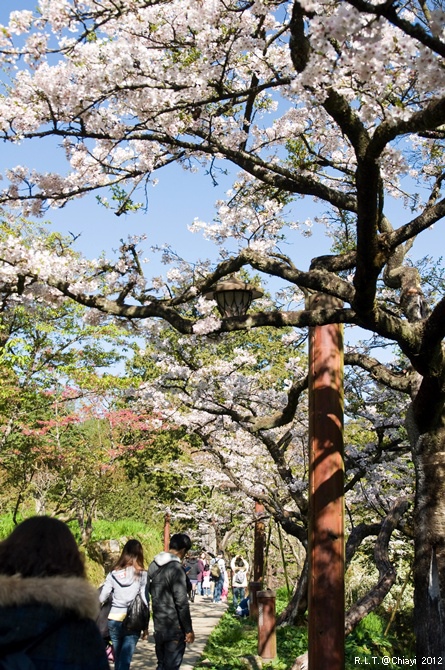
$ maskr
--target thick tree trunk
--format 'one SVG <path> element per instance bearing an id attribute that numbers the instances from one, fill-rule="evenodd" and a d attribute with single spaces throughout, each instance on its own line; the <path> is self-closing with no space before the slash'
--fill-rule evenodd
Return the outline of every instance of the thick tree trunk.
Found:
<path id="1" fill-rule="evenodd" d="M 438 430 L 423 435 L 418 439 L 414 455 L 417 485 L 414 521 L 415 525 L 415 558 L 414 565 L 416 654 L 418 666 L 422 663 L 422 658 L 434 658 L 436 664 L 445 665 L 445 508 L 445 429 L 441 426 Z"/>

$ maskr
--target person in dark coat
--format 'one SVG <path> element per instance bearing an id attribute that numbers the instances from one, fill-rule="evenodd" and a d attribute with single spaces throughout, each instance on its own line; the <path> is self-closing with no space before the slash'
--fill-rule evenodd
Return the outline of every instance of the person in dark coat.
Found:
<path id="1" fill-rule="evenodd" d="M 190 538 L 185 533 L 174 534 L 171 538 L 168 552 L 164 551 L 158 554 L 148 568 L 146 594 L 147 600 L 151 602 L 151 606 L 154 628 L 155 648 L 158 662 L 156 670 L 179 670 L 187 644 L 193 643 L 194 637 L 187 592 L 186 574 L 182 564 L 184 558 L 191 546 Z"/>
<path id="2" fill-rule="evenodd" d="M 95 622 L 99 609 L 97 590 L 86 581 L 84 564 L 73 535 L 66 524 L 56 519 L 44 516 L 30 518 L 20 524 L 0 545 L 0 660 L 9 654 L 22 651 L 35 640 L 36 644 L 27 652 L 37 670 L 110 670 L 103 640 Z"/>
<path id="3" fill-rule="evenodd" d="M 199 579 L 202 581 L 203 564 L 202 560 L 198 556 L 198 552 L 189 552 L 188 558 L 185 561 L 184 566 L 187 576 L 190 581 L 191 585 L 191 589 L 190 598 L 191 602 L 194 602 L 197 591 L 197 587 Z"/>

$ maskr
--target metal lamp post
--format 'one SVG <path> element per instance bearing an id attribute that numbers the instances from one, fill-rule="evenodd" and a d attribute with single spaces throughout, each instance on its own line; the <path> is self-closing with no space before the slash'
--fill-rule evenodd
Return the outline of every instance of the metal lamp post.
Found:
<path id="1" fill-rule="evenodd" d="M 213 286 L 204 295 L 205 299 L 210 300 L 215 300 L 220 314 L 225 318 L 239 316 L 244 316 L 249 308 L 252 301 L 262 296 L 263 292 L 255 287 L 236 278 L 232 277 L 218 282 Z"/>

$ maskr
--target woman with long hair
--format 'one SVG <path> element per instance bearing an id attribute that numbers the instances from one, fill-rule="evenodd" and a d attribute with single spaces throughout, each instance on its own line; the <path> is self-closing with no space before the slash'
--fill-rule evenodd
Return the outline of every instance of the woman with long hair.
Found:
<path id="1" fill-rule="evenodd" d="M 17 526 L 7 539 L 0 543 L 0 659 L 6 659 L 9 655 L 22 653 L 33 662 L 36 670 L 108 670 L 109 666 L 103 641 L 95 622 L 99 609 L 96 589 L 87 582 L 83 560 L 74 537 L 66 524 L 55 518 L 42 516 L 29 518 Z"/>
<path id="2" fill-rule="evenodd" d="M 112 594 L 112 604 L 108 619 L 109 634 L 113 645 L 115 664 L 115 670 L 129 670 L 131 662 L 140 633 L 126 631 L 124 622 L 129 606 L 137 595 L 141 594 L 143 602 L 147 604 L 145 593 L 145 587 L 147 579 L 147 573 L 144 567 L 143 547 L 137 539 L 132 539 L 127 541 L 118 560 L 107 577 L 100 594 L 100 603 L 105 602 Z"/>

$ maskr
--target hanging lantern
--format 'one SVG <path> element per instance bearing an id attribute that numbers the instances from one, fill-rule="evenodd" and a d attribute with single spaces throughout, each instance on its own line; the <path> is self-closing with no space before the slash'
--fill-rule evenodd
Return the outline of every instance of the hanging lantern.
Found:
<path id="1" fill-rule="evenodd" d="M 264 293 L 251 285 L 234 278 L 218 281 L 204 296 L 206 300 L 215 300 L 220 314 L 225 318 L 237 316 L 244 316 L 249 308 L 252 301 L 262 296 Z"/>

